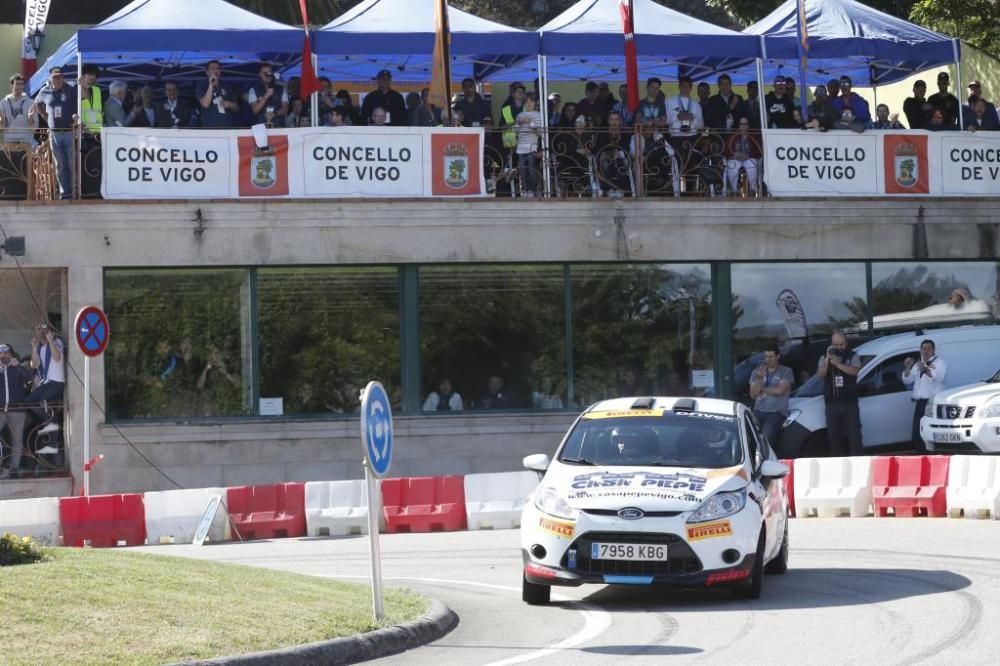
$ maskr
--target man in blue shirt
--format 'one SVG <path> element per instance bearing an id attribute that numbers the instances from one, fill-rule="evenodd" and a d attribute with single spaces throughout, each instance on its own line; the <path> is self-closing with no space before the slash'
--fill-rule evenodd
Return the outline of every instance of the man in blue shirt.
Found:
<path id="1" fill-rule="evenodd" d="M 842 115 L 845 108 L 850 108 L 853 112 L 854 118 L 859 122 L 866 124 L 872 121 L 870 109 L 867 101 L 852 91 L 852 80 L 847 76 L 842 76 L 839 81 L 840 92 L 840 96 L 832 99 L 831 103 L 838 115 Z"/>
<path id="2" fill-rule="evenodd" d="M 206 80 L 198 82 L 196 86 L 196 97 L 201 108 L 201 123 L 204 128 L 231 128 L 236 127 L 236 115 L 239 110 L 236 92 L 232 87 L 221 80 L 221 66 L 218 60 L 211 60 L 205 66 Z"/>
<path id="3" fill-rule="evenodd" d="M 60 67 L 52 67 L 49 72 L 49 81 L 39 92 L 36 103 L 36 108 L 40 117 L 46 121 L 50 131 L 50 143 L 55 163 L 60 199 L 71 199 L 73 194 L 73 183 L 74 145 L 72 128 L 73 118 L 77 113 L 77 99 L 76 90 L 65 83 Z"/>

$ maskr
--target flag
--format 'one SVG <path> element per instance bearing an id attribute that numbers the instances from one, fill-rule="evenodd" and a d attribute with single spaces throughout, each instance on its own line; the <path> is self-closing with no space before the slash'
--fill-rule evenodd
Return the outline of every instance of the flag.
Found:
<path id="1" fill-rule="evenodd" d="M 429 96 L 429 102 L 442 110 L 442 116 L 448 120 L 451 116 L 451 79 L 450 56 L 450 30 L 448 20 L 448 9 L 447 0 L 435 0 L 435 42 L 433 54 L 432 75 Z"/>
<path id="2" fill-rule="evenodd" d="M 632 0 L 620 0 L 620 11 L 622 19 L 625 44 L 626 80 L 628 95 L 627 105 L 630 112 L 635 112 L 640 102 L 638 75 L 637 54 L 634 31 L 634 12 Z"/>
<path id="3" fill-rule="evenodd" d="M 26 5 L 21 54 L 22 64 L 22 74 L 27 80 L 33 75 L 37 68 L 37 54 L 33 47 L 31 37 L 37 32 L 44 33 L 48 14 L 51 3 L 47 0 L 27 0 Z"/>
<path id="4" fill-rule="evenodd" d="M 807 65 L 809 45 L 808 42 L 807 21 L 805 4 L 805 0 L 797 0 L 797 32 L 798 38 L 797 42 L 799 59 L 800 99 L 803 119 L 806 120 L 807 116 L 806 110 L 808 106 L 807 99 L 808 86 L 807 73 Z"/>
<path id="5" fill-rule="evenodd" d="M 307 0 L 300 0 L 300 5 L 305 33 L 302 56 L 301 74 L 300 81 L 300 97 L 304 99 L 321 90 L 321 86 L 317 78 L 312 59 L 311 42 L 308 24 Z"/>

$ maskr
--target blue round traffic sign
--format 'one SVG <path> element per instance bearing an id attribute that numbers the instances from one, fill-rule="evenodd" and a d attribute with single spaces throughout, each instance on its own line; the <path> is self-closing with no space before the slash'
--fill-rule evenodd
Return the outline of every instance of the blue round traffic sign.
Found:
<path id="1" fill-rule="evenodd" d="M 92 357 L 97 356 L 104 352 L 108 344 L 110 336 L 110 330 L 107 317 L 101 309 L 95 306 L 87 306 L 78 312 L 74 326 L 75 337 L 79 347 L 84 354 Z"/>
<path id="2" fill-rule="evenodd" d="M 384 477 L 388 471 L 391 462 L 393 447 L 393 431 L 391 409 L 388 397 L 382 385 L 376 381 L 371 381 L 363 391 L 361 403 L 361 432 L 365 455 L 371 470 L 378 479 Z"/>

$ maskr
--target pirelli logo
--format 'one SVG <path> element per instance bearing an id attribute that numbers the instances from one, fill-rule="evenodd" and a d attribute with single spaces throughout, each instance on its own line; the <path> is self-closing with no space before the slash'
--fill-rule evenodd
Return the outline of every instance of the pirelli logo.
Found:
<path id="1" fill-rule="evenodd" d="M 568 539 L 572 539 L 574 532 L 574 523 L 567 523 L 546 518 L 540 518 L 539 525 L 543 530 L 559 537 Z"/>
<path id="2" fill-rule="evenodd" d="M 689 541 L 694 541 L 732 535 L 731 525 L 729 521 L 721 521 L 719 522 L 706 524 L 687 528 L 687 536 Z"/>

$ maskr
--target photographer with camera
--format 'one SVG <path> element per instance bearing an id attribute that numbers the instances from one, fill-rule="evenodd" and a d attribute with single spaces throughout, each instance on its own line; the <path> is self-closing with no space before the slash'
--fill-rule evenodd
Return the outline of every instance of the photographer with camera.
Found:
<path id="1" fill-rule="evenodd" d="M 205 65 L 206 80 L 200 81 L 196 84 L 196 94 L 201 110 L 202 126 L 208 128 L 232 128 L 236 126 L 236 113 L 240 110 L 235 91 L 221 81 L 221 64 L 216 60 L 212 60 Z"/>
<path id="2" fill-rule="evenodd" d="M 849 350 L 846 335 L 838 330 L 832 334 L 830 346 L 824 356 L 820 358 L 816 375 L 823 380 L 826 422 L 831 455 L 836 456 L 854 456 L 863 454 L 857 385 L 857 376 L 861 366 L 860 358 L 853 350 Z"/>
<path id="3" fill-rule="evenodd" d="M 750 396 L 755 400 L 753 411 L 771 447 L 780 452 L 778 441 L 781 431 L 781 426 L 787 415 L 790 392 L 794 377 L 791 369 L 780 364 L 780 350 L 777 344 L 769 343 L 764 350 L 764 360 L 751 375 L 749 386 Z"/>
<path id="4" fill-rule="evenodd" d="M 920 435 L 920 420 L 923 415 L 928 401 L 937 393 L 943 389 L 947 371 L 947 365 L 944 360 L 937 357 L 935 343 L 929 339 L 921 341 L 919 361 L 909 356 L 904 361 L 904 371 L 902 375 L 903 383 L 907 386 L 912 386 L 912 395 L 911 400 L 914 404 L 912 432 L 912 440 L 917 453 L 926 453 L 927 449 Z"/>

